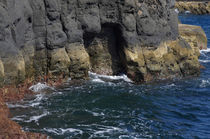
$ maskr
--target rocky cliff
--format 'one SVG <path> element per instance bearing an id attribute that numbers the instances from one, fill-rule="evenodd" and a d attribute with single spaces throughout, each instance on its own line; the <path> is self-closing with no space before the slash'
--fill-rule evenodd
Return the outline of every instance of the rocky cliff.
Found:
<path id="1" fill-rule="evenodd" d="M 84 0 L 24 0 L 20 2 L 15 0 L 1 0 L 0 3 L 0 63 L 0 79 L 2 84 L 18 84 L 25 81 L 25 79 L 38 80 L 44 80 L 46 76 L 54 79 L 62 74 L 62 78 L 69 77 L 73 79 L 84 79 L 88 77 L 88 70 L 102 74 L 116 74 L 125 73 L 138 82 L 147 80 L 151 80 L 165 77 L 193 75 L 198 73 L 199 64 L 196 57 L 191 56 L 188 52 L 191 51 L 190 46 L 178 37 L 178 31 L 177 16 L 174 10 L 174 0 Z M 183 56 L 179 57 L 179 50 L 174 49 L 186 49 L 187 54 Z M 190 60 L 197 64 L 190 65 Z M 170 57 L 171 60 L 168 64 L 167 57 Z"/>

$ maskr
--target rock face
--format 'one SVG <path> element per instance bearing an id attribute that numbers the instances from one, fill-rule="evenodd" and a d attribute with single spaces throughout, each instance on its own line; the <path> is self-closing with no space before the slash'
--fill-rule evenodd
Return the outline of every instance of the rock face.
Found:
<path id="1" fill-rule="evenodd" d="M 189 44 L 181 38 L 176 39 L 178 40 L 171 41 L 167 41 L 160 44 L 157 49 L 153 49 L 145 47 L 140 48 L 138 47 L 132 50 L 131 49 L 127 49 L 125 53 L 126 53 L 126 57 L 128 64 L 128 74 L 130 78 L 137 82 L 146 81 L 157 80 L 173 78 L 199 74 L 199 67 L 200 65 L 198 61 L 198 56 L 195 55 L 193 50 Z"/>
<path id="2" fill-rule="evenodd" d="M 203 0 L 203 3 L 202 0 L 198 1 L 200 0 L 196 1 L 181 1 L 181 0 L 177 2 L 176 3 L 175 7 L 180 11 L 178 12 L 185 13 L 187 11 L 191 12 L 189 13 L 198 14 L 210 14 L 210 2 Z"/>
<path id="3" fill-rule="evenodd" d="M 199 56 L 200 55 L 200 51 L 198 50 L 207 49 L 207 39 L 206 35 L 204 31 L 200 26 L 190 25 L 183 24 L 179 24 L 179 33 L 182 38 L 189 43 L 191 47 L 192 47 L 195 54 Z"/>
<path id="4" fill-rule="evenodd" d="M 191 53 L 191 47 L 183 40 L 178 37 L 178 22 L 177 15 L 174 11 L 175 0 L 111 0 L 24 0 L 20 2 L 13 0 L 8 1 L 4 0 L 0 0 L 0 84 L 10 85 L 23 83 L 26 79 L 35 80 L 44 80 L 48 77 L 54 79 L 62 74 L 62 78 L 70 77 L 73 79 L 87 79 L 89 70 L 101 74 L 107 74 L 109 75 L 125 73 L 137 82 L 165 78 L 170 78 L 178 75 L 181 77 L 187 75 L 195 75 L 199 73 L 197 57 L 193 57 Z"/>

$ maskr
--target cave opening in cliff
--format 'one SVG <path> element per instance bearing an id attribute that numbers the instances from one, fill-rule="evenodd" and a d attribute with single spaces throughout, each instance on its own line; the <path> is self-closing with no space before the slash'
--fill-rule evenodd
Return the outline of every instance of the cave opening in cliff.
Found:
<path id="1" fill-rule="evenodd" d="M 102 27 L 101 32 L 98 34 L 85 33 L 84 36 L 84 41 L 86 49 L 90 57 L 91 68 L 91 72 L 92 71 L 99 74 L 112 75 L 118 75 L 126 72 L 125 64 L 124 59 L 125 59 L 124 52 L 124 45 L 125 43 L 120 26 L 121 25 L 115 24 L 103 24 Z"/>

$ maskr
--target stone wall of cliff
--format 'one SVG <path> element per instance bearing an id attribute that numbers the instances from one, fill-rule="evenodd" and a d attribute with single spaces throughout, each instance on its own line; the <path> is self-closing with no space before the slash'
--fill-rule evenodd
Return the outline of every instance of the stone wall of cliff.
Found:
<path id="1" fill-rule="evenodd" d="M 177 15 L 174 11 L 175 0 L 79 0 L 22 0 L 21 2 L 16 0 L 0 0 L 0 80 L 1 84 L 18 84 L 25 81 L 25 79 L 38 80 L 45 80 L 46 75 L 52 79 L 62 75 L 62 78 L 69 77 L 73 79 L 84 79 L 88 77 L 88 70 L 102 74 L 115 74 L 126 73 L 129 77 L 138 81 L 145 81 L 149 77 L 160 78 L 175 75 L 185 76 L 185 74 L 198 74 L 198 64 L 196 57 L 192 58 L 191 54 L 187 53 L 184 58 L 176 59 L 180 53 L 170 48 L 169 43 L 173 42 L 173 48 L 175 45 L 174 40 L 180 48 L 191 50 L 190 46 L 178 37 L 178 26 Z M 176 64 L 174 65 L 166 62 L 164 58 L 166 54 L 170 54 L 170 58 L 175 60 L 169 61 Z M 192 68 L 188 61 L 192 63 L 193 59 L 195 61 Z"/>

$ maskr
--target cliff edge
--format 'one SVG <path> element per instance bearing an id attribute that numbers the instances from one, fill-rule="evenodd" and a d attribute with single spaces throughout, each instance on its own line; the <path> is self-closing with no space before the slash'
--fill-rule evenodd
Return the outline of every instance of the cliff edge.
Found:
<path id="1" fill-rule="evenodd" d="M 92 71 L 101 74 L 115 74 L 125 73 L 137 82 L 148 80 L 171 77 L 175 75 L 183 76 L 192 75 L 199 73 L 199 64 L 196 57 L 193 58 L 196 65 L 193 67 L 188 63 L 192 57 L 189 55 L 171 62 L 175 64 L 167 63 L 163 56 L 170 54 L 173 59 L 177 58 L 178 53 L 167 44 L 172 41 L 176 41 L 177 45 L 189 52 L 191 48 L 185 41 L 178 37 L 178 25 L 177 16 L 174 10 L 174 0 L 170 1 L 162 0 L 163 1 L 149 0 L 112 0 L 114 1 L 103 0 L 24 0 L 20 2 L 12 0 L 10 1 L 1 1 L 0 10 L 0 26 L 1 30 L 0 35 L 0 76 L 1 84 L 7 85 L 23 83 L 26 79 L 37 80 L 46 80 L 46 76 L 53 80 L 62 75 L 61 78 L 70 77 L 73 79 L 84 79 L 88 78 L 88 71 Z M 156 55 L 155 50 L 162 52 Z"/>

